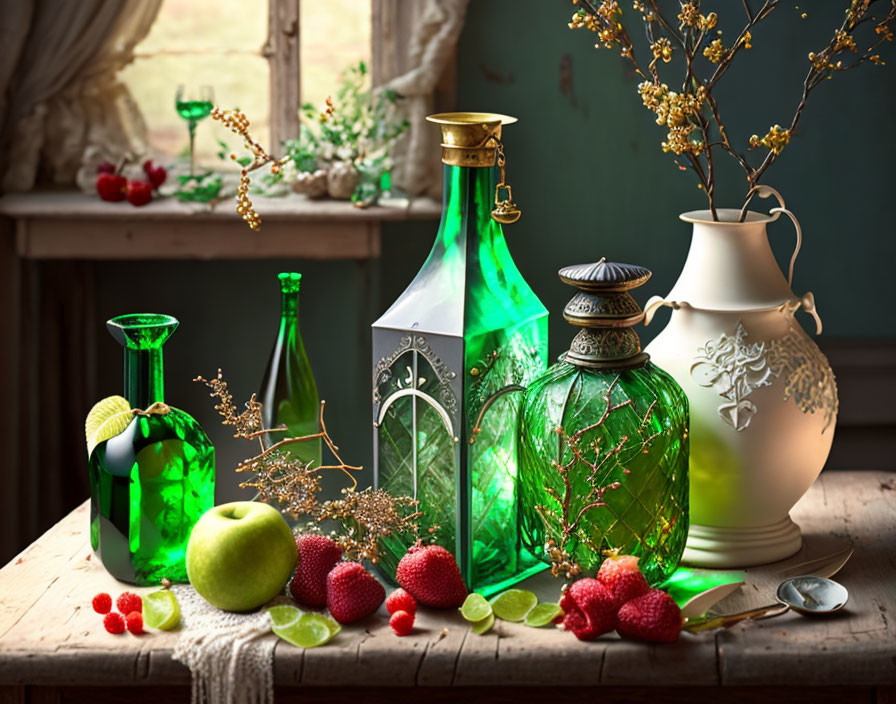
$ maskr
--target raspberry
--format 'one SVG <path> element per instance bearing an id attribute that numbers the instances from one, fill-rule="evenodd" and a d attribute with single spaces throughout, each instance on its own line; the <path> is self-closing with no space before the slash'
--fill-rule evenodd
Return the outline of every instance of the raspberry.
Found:
<path id="1" fill-rule="evenodd" d="M 416 614 L 417 605 L 416 601 L 408 592 L 401 588 L 392 592 L 386 600 L 385 603 L 387 610 L 390 615 L 400 611 L 406 612 L 412 616 Z"/>
<path id="2" fill-rule="evenodd" d="M 122 617 L 120 613 L 115 612 L 111 612 L 106 614 L 103 620 L 103 625 L 108 632 L 114 634 L 120 634 L 124 633 L 126 627 L 124 618 Z"/>
<path id="3" fill-rule="evenodd" d="M 401 610 L 397 610 L 390 617 L 389 623 L 395 635 L 400 637 L 410 634 L 413 628 L 414 620 L 414 614 Z"/>
<path id="4" fill-rule="evenodd" d="M 111 611 L 112 605 L 112 601 L 111 596 L 107 593 L 99 593 L 92 599 L 92 606 L 95 612 L 99 614 L 107 614 Z"/>
<path id="5" fill-rule="evenodd" d="M 116 606 L 118 610 L 123 616 L 134 612 L 142 612 L 142 600 L 140 596 L 131 592 L 125 591 L 116 600 Z"/>
<path id="6" fill-rule="evenodd" d="M 615 557 L 608 557 L 602 564 L 595 578 L 609 589 L 613 596 L 616 609 L 635 598 L 642 596 L 649 591 L 649 585 L 638 567 L 638 558 L 630 555 Z"/>
<path id="7" fill-rule="evenodd" d="M 651 589 L 646 594 L 628 602 L 620 608 L 617 617 L 616 631 L 623 637 L 650 642 L 674 642 L 678 640 L 682 622 L 680 609 L 673 599 L 665 592 L 657 589 Z"/>
<path id="8" fill-rule="evenodd" d="M 142 613 L 138 611 L 133 611 L 126 616 L 126 626 L 128 631 L 135 635 L 139 635 L 144 634 L 143 621 Z"/>
<path id="9" fill-rule="evenodd" d="M 563 596 L 559 603 L 565 614 L 563 622 L 564 628 L 572 632 L 581 640 L 592 640 L 613 629 L 616 619 L 616 611 L 614 598 L 612 592 L 596 579 L 584 578 L 575 582 Z"/>

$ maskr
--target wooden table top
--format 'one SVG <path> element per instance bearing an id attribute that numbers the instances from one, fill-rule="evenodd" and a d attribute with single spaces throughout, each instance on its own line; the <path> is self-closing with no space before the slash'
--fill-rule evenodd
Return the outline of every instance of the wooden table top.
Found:
<path id="1" fill-rule="evenodd" d="M 382 614 L 345 628 L 330 645 L 306 651 L 278 641 L 275 652 L 274 678 L 277 686 L 401 686 L 465 687 L 511 683 L 517 686 L 678 686 L 687 687 L 800 686 L 883 687 L 890 697 L 896 684 L 896 474 L 875 472 L 824 473 L 791 514 L 804 530 L 804 549 L 794 559 L 747 571 L 747 584 L 716 608 L 725 612 L 772 602 L 777 573 L 788 566 L 832 552 L 852 541 L 856 553 L 836 578 L 851 591 L 847 608 L 835 616 L 808 618 L 791 613 L 765 621 L 744 623 L 725 631 L 683 635 L 677 644 L 656 646 L 624 641 L 612 634 L 586 644 L 557 629 L 532 629 L 519 624 L 501 623 L 487 636 L 474 636 L 456 612 L 420 611 L 412 636 L 395 638 Z M 186 685 L 190 671 L 170 657 L 179 632 L 153 632 L 142 637 L 109 635 L 90 606 L 92 596 L 104 590 L 114 595 L 126 588 L 107 574 L 89 548 L 87 506 L 81 505 L 0 571 L 0 691 L 34 684 L 67 686 Z M 544 574 L 534 578 L 534 589 L 555 601 L 560 584 Z"/>

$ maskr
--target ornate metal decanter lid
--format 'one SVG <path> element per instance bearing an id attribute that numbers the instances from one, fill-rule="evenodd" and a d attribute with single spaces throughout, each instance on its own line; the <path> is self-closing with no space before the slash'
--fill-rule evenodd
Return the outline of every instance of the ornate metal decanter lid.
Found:
<path id="1" fill-rule="evenodd" d="M 608 262 L 603 258 L 595 263 L 570 266 L 559 270 L 559 276 L 562 281 L 580 289 L 564 309 L 564 318 L 572 324 L 582 328 L 574 338 L 569 349 L 563 356 L 565 361 L 579 366 L 598 369 L 641 367 L 650 357 L 642 352 L 639 335 L 631 328 L 644 320 L 644 313 L 628 291 L 645 283 L 651 276 L 649 269 L 629 264 Z"/>

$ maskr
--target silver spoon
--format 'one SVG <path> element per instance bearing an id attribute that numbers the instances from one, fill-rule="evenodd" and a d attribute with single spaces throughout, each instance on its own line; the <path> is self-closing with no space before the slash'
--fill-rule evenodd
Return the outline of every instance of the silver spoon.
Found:
<path id="1" fill-rule="evenodd" d="M 777 603 L 733 614 L 688 619 L 684 626 L 685 630 L 696 632 L 722 627 L 728 628 L 746 619 L 757 620 L 777 616 L 792 610 L 805 615 L 825 615 L 841 610 L 848 600 L 848 591 L 841 584 L 829 579 L 813 576 L 797 576 L 782 581 L 776 591 Z"/>

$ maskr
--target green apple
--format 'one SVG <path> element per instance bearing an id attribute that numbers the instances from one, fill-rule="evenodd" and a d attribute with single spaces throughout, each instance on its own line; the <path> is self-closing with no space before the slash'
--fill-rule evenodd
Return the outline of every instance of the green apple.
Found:
<path id="1" fill-rule="evenodd" d="M 216 506 L 204 513 L 192 530 L 186 550 L 186 566 L 190 583 L 203 598 L 216 607 L 228 611 L 248 611 L 265 604 L 282 591 L 295 568 L 298 556 L 295 539 L 287 523 L 276 509 L 266 504 L 250 501 L 241 501 Z"/>

